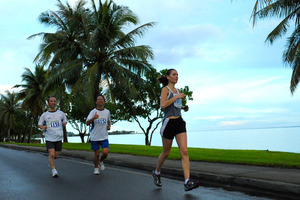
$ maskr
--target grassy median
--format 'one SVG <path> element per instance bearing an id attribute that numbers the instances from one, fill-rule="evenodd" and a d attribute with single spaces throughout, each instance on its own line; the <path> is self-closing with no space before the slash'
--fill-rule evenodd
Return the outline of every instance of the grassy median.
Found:
<path id="1" fill-rule="evenodd" d="M 276 152 L 272 151 L 260 150 L 230 150 L 216 149 L 194 148 L 188 148 L 190 160 L 197 161 L 227 163 L 242 164 L 246 165 L 269 166 L 275 167 L 296 168 L 300 168 L 300 153 Z M 113 153 L 129 154 L 136 155 L 149 156 L 158 157 L 162 150 L 162 147 L 156 146 L 134 145 L 130 145 L 110 144 L 110 152 Z M 90 151 L 90 143 L 64 143 L 63 146 L 64 149 L 77 150 L 83 150 Z M 173 147 L 170 154 L 169 159 L 180 159 L 180 155 L 178 147 Z M 13 143 L 19 145 L 46 146 L 43 144 Z"/>

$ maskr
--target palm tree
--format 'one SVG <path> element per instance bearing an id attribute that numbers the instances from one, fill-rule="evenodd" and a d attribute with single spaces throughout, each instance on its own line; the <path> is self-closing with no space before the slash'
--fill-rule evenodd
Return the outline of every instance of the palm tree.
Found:
<path id="1" fill-rule="evenodd" d="M 58 4 L 59 10 L 56 12 L 49 10 L 41 13 L 38 19 L 44 25 L 54 27 L 57 29 L 55 33 L 48 33 L 42 32 L 29 36 L 28 39 L 32 39 L 38 36 L 42 37 L 43 42 L 40 46 L 40 51 L 34 60 L 35 61 L 41 64 L 49 64 L 49 68 L 50 70 L 56 66 L 69 61 L 73 60 L 77 58 L 81 52 L 80 43 L 81 38 L 85 38 L 84 28 L 87 14 L 87 10 L 84 8 L 85 0 L 78 1 L 74 9 L 70 6 L 69 2 L 65 5 L 58 0 Z M 73 70 L 72 73 L 73 73 L 79 70 Z M 76 62 L 72 63 L 76 65 Z"/>
<path id="2" fill-rule="evenodd" d="M 16 93 L 12 92 L 6 91 L 6 95 L 2 95 L 1 93 L 1 99 L 2 99 L 0 111 L 1 116 L 0 116 L 3 121 L 4 126 L 8 127 L 7 128 L 7 134 L 6 141 L 10 141 L 11 133 L 11 131 L 15 123 L 15 117 L 16 113 L 20 111 L 20 103 L 17 97 Z"/>
<path id="3" fill-rule="evenodd" d="M 51 91 L 49 88 L 46 88 L 47 78 L 47 72 L 48 71 L 44 70 L 44 66 L 42 66 L 36 65 L 34 73 L 29 69 L 25 67 L 25 71 L 22 75 L 22 82 L 26 82 L 24 84 L 16 85 L 13 87 L 17 88 L 21 87 L 22 88 L 18 94 L 18 98 L 24 101 L 22 103 L 22 108 L 28 111 L 31 117 L 31 126 L 28 138 L 28 142 L 29 142 L 32 134 L 32 128 L 34 123 L 37 119 L 44 111 L 46 107 L 46 100 Z"/>
<path id="4" fill-rule="evenodd" d="M 286 34 L 291 24 L 294 23 L 294 28 L 292 34 L 288 38 L 286 47 L 283 53 L 283 60 L 289 65 L 293 68 L 293 71 L 290 84 L 290 89 L 292 94 L 294 93 L 297 86 L 299 82 L 300 74 L 300 54 L 299 50 L 300 46 L 300 0 L 257 0 L 254 7 L 252 15 L 253 19 L 253 26 L 259 17 L 261 19 L 272 17 L 278 17 L 283 19 L 267 36 L 266 41 L 272 44 L 276 39 L 280 38 Z"/>
<path id="5" fill-rule="evenodd" d="M 153 53 L 150 47 L 145 45 L 136 46 L 135 43 L 136 37 L 142 37 L 147 29 L 155 24 L 153 23 L 147 23 L 137 27 L 125 34 L 124 29 L 131 25 L 138 25 L 138 19 L 128 7 L 116 5 L 112 0 L 107 0 L 103 3 L 99 0 L 99 7 L 97 7 L 95 1 L 91 0 L 92 6 L 91 12 L 89 20 L 90 23 L 85 32 L 89 33 L 86 43 L 83 50 L 84 64 L 87 69 L 84 74 L 89 84 L 89 91 L 91 96 L 96 97 L 99 92 L 99 87 L 106 89 L 110 92 L 110 96 L 113 98 L 111 91 L 112 86 L 115 85 L 121 90 L 127 91 L 127 95 L 136 95 L 136 90 L 132 84 L 132 80 L 138 80 L 143 81 L 142 78 L 147 72 L 151 71 L 152 67 L 148 62 L 148 59 L 153 59 Z"/>

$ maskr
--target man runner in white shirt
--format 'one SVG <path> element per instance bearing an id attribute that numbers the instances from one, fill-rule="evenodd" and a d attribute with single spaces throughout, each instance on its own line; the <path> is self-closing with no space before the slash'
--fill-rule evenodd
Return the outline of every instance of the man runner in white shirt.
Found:
<path id="1" fill-rule="evenodd" d="M 105 100 L 103 96 L 102 95 L 98 95 L 96 101 L 96 108 L 93 109 L 89 114 L 87 118 L 86 123 L 88 125 L 92 124 L 91 130 L 90 133 L 91 149 L 95 151 L 94 160 L 94 164 L 95 168 L 94 170 L 94 174 L 97 175 L 99 174 L 99 169 L 98 165 L 100 165 L 100 169 L 103 170 L 105 169 L 103 162 L 106 158 L 108 154 L 109 150 L 108 134 L 108 130 L 110 130 L 111 122 L 110 112 L 108 109 L 104 108 Z M 102 154 L 99 160 L 100 152 L 100 145 L 102 149 Z"/>
<path id="2" fill-rule="evenodd" d="M 67 122 L 67 119 L 65 113 L 59 110 L 56 110 L 57 102 L 55 97 L 50 97 L 48 101 L 49 109 L 49 110 L 43 113 L 40 118 L 38 124 L 39 128 L 40 128 L 45 131 L 45 133 L 46 147 L 49 154 L 48 160 L 49 164 L 50 169 L 51 167 L 52 173 L 52 177 L 54 178 L 58 177 L 58 173 L 55 167 L 54 159 L 58 158 L 60 152 L 62 148 L 63 130 L 63 126 L 66 126 Z"/>

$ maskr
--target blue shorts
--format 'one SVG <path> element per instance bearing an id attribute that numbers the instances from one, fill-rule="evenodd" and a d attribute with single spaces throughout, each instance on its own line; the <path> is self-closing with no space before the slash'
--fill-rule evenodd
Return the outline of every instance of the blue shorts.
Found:
<path id="1" fill-rule="evenodd" d="M 102 149 L 107 148 L 109 148 L 109 143 L 107 138 L 106 140 L 98 141 L 91 141 L 91 149 L 95 151 L 100 149 L 100 145 Z"/>

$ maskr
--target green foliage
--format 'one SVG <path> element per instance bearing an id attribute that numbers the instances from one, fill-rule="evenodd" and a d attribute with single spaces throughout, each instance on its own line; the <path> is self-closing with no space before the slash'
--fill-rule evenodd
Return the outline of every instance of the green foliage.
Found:
<path id="1" fill-rule="evenodd" d="M 6 138 L 6 141 L 10 141 L 11 137 L 11 132 L 13 129 L 16 122 L 16 116 L 20 111 L 21 113 L 20 106 L 20 102 L 18 101 L 17 94 L 13 92 L 6 91 L 6 95 L 1 94 L 0 109 L 0 116 L 1 124 L 5 126 L 6 127 L 5 130 L 7 130 L 6 134 L 2 134 L 4 135 L 2 136 Z"/>
<path id="2" fill-rule="evenodd" d="M 46 108 L 46 100 L 49 94 L 50 93 L 49 88 L 46 88 L 47 78 L 47 72 L 44 68 L 44 66 L 37 65 L 35 66 L 35 70 L 33 73 L 29 68 L 25 68 L 25 72 L 23 72 L 22 77 L 23 84 L 15 85 L 14 88 L 21 88 L 17 95 L 18 95 L 18 100 L 22 100 L 22 108 L 27 111 L 31 113 L 31 115 L 36 117 L 36 118 L 43 113 Z"/>
<path id="3" fill-rule="evenodd" d="M 183 106 L 187 105 L 187 100 L 193 100 L 192 96 L 193 92 L 189 90 L 189 88 L 190 87 L 186 86 L 185 87 L 180 89 L 181 92 L 185 94 L 185 98 L 182 99 L 182 102 Z"/>
<path id="4" fill-rule="evenodd" d="M 72 123 L 85 123 L 87 117 L 89 113 L 95 106 L 94 104 L 92 105 L 89 104 L 90 99 L 89 99 L 84 92 L 75 96 L 77 97 L 72 99 L 72 103 L 68 112 L 67 111 L 67 116 L 68 120 Z"/>

